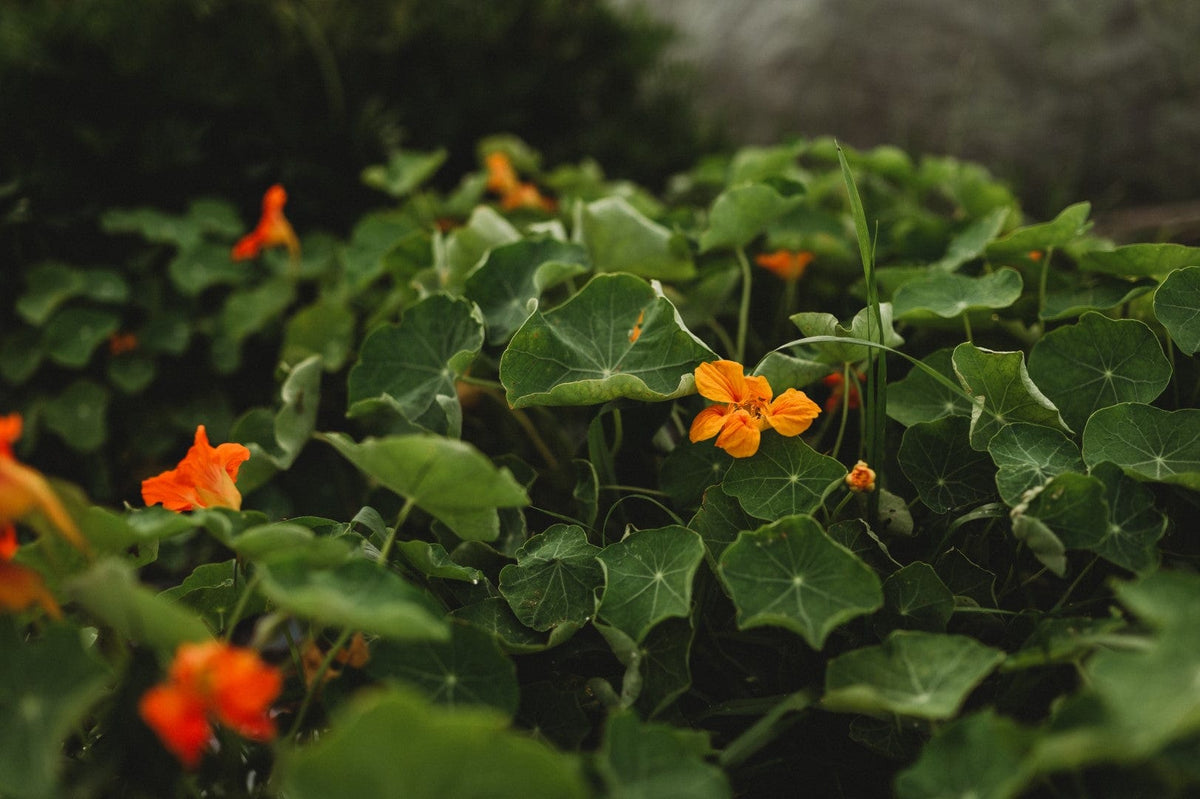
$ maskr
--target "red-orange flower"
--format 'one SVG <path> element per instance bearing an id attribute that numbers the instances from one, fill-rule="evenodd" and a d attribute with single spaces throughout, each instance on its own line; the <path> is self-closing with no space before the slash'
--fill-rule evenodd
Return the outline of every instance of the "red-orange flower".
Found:
<path id="1" fill-rule="evenodd" d="M 861 371 L 856 374 L 858 381 L 850 381 L 849 389 L 847 393 L 845 377 L 842 372 L 834 372 L 823 378 L 823 383 L 831 388 L 831 392 L 825 402 L 825 412 L 834 412 L 842 404 L 844 396 L 847 409 L 856 409 L 860 407 L 860 394 L 858 385 L 867 378 Z"/>
<path id="2" fill-rule="evenodd" d="M 196 767 L 212 734 L 210 718 L 248 738 L 263 741 L 270 740 L 276 733 L 275 723 L 269 714 L 270 707 L 282 689 L 282 676 L 277 669 L 263 662 L 256 652 L 215 641 L 180 644 L 168 673 L 168 679 L 146 691 L 139 703 L 139 713 L 164 744 L 188 768 Z"/>
<path id="3" fill-rule="evenodd" d="M 197 508 L 223 507 L 240 510 L 242 497 L 235 484 L 240 465 L 251 457 L 249 450 L 241 444 L 225 443 L 213 448 L 209 443 L 204 425 L 199 425 L 196 431 L 193 445 L 176 468 L 142 481 L 142 496 L 147 505 L 160 503 L 169 510 L 188 511 Z"/>
<path id="4" fill-rule="evenodd" d="M 820 412 L 819 406 L 800 391 L 790 388 L 774 399 L 771 387 L 764 376 L 745 376 L 742 364 L 732 361 L 720 360 L 699 365 L 695 371 L 695 381 L 699 393 L 708 399 L 725 404 L 710 406 L 696 416 L 690 430 L 690 441 L 695 442 L 717 436 L 716 445 L 735 457 L 749 457 L 758 450 L 762 431 L 769 427 L 786 436 L 794 436 L 806 431 Z"/>
<path id="5" fill-rule="evenodd" d="M 22 430 L 22 417 L 15 413 L 0 418 L 0 527 L 6 547 L 11 547 L 15 541 L 15 533 L 10 533 L 11 523 L 24 517 L 31 512 L 40 511 L 54 526 L 61 535 L 80 550 L 87 551 L 88 547 L 71 516 L 67 513 L 44 476 L 39 472 L 17 461 L 12 450 L 12 445 L 20 437 Z"/>
<path id="6" fill-rule="evenodd" d="M 287 193 L 281 185 L 276 184 L 270 187 L 264 195 L 261 216 L 256 228 L 237 242 L 233 248 L 231 255 L 233 260 L 243 260 L 256 257 L 263 249 L 282 245 L 287 247 L 292 260 L 298 260 L 300 253 L 300 246 L 294 230 L 282 212 L 287 200 Z"/>
<path id="7" fill-rule="evenodd" d="M 771 271 L 783 280 L 794 281 L 801 278 L 814 257 L 813 253 L 806 251 L 792 251 L 784 249 L 780 249 L 770 253 L 758 254 L 755 259 L 756 264 Z"/>
<path id="8" fill-rule="evenodd" d="M 858 493 L 875 491 L 876 472 L 864 461 L 860 459 L 846 476 L 845 481 L 850 490 Z"/>
<path id="9" fill-rule="evenodd" d="M 139 341 L 136 334 L 127 332 L 123 333 L 115 332 L 108 337 L 108 345 L 110 354 L 115 356 L 136 350 L 139 346 Z"/>

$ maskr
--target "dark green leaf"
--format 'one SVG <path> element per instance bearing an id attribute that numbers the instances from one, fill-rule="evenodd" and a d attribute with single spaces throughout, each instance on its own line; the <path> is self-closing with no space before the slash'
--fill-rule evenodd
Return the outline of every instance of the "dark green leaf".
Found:
<path id="1" fill-rule="evenodd" d="M 635 531 L 616 543 L 606 547 L 596 555 L 604 574 L 604 589 L 597 610 L 598 617 L 620 630 L 639 644 L 651 629 L 666 618 L 688 616 L 691 609 L 692 582 L 704 554 L 704 545 L 699 535 L 683 527 L 673 525 L 656 529 Z"/>
<path id="2" fill-rule="evenodd" d="M 1082 452 L 1085 463 L 1092 467 L 1104 461 L 1111 461 L 1138 479 L 1177 484 L 1200 490 L 1200 410 L 1190 408 L 1169 412 L 1144 404 L 1124 403 L 1096 411 L 1089 420 L 1084 432 Z"/>
<path id="3" fill-rule="evenodd" d="M 1167 330 L 1172 340 L 1179 349 L 1189 355 L 1195 354 L 1200 347 L 1200 266 L 1192 266 L 1171 272 L 1156 291 L 1154 298 L 1154 314 Z M 1193 263 L 1200 264 L 1200 257 L 1196 257 Z M 1195 249 L 1200 254 L 1200 248 Z"/>
<path id="4" fill-rule="evenodd" d="M 578 235 L 587 248 L 596 272 L 627 272 L 644 277 L 672 281 L 686 280 L 695 276 L 696 271 L 685 239 L 646 217 L 621 196 L 610 196 L 581 207 L 578 222 Z"/>
<path id="5" fill-rule="evenodd" d="M 991 460 L 987 455 L 972 448 L 968 439 L 970 423 L 961 416 L 950 416 L 934 421 L 914 424 L 904 432 L 898 455 L 901 470 L 916 488 L 923 502 L 936 513 L 944 513 L 953 509 L 984 502 L 993 495 L 995 485 Z"/>
<path id="6" fill-rule="evenodd" d="M 604 581 L 603 571 L 596 557 L 601 550 L 588 542 L 582 528 L 575 525 L 556 524 L 544 532 L 531 538 L 517 553 L 517 564 L 505 566 L 500 573 L 500 591 L 522 623 L 536 630 L 543 631 L 565 623 L 582 624 L 593 615 L 595 608 L 595 591 Z"/>
<path id="7" fill-rule="evenodd" d="M 724 492 L 736 498 L 749 515 L 769 521 L 796 514 L 809 513 L 818 507 L 826 496 L 845 476 L 846 468 L 835 459 L 819 454 L 799 437 L 783 437 L 771 431 L 764 435 L 758 452 L 753 457 L 736 459 L 729 469 L 722 486 Z"/>
<path id="8" fill-rule="evenodd" d="M 1022 423 L 1014 423 L 999 430 L 989 442 L 988 451 L 997 467 L 996 484 L 1002 499 L 1010 506 L 1018 504 L 1026 491 L 1043 484 L 1052 477 L 1066 471 L 1084 472 L 1085 468 L 1077 446 L 1061 432 L 1047 427 Z"/>

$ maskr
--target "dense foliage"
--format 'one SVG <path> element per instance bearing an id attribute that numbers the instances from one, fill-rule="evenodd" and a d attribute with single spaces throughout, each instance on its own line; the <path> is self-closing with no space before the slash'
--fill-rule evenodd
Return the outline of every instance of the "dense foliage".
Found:
<path id="1" fill-rule="evenodd" d="M 521 140 L 500 136 L 480 143 L 477 163 L 450 192 L 435 188 L 444 152 L 401 150 L 361 176 L 382 198 L 344 237 L 293 221 L 300 245 L 233 262 L 230 252 L 288 241 L 280 218 L 254 225 L 226 200 L 197 198 L 181 212 L 131 206 L 106 210 L 99 224 L 135 253 L 119 264 L 47 261 L 28 270 L 0 342 L 5 412 L 20 411 L 24 428 L 0 459 L 0 522 L 19 521 L 19 549 L 0 566 L 14 576 L 0 623 L 0 795 L 116 795 L 457 796 L 772 796 L 802 787 L 813 795 L 990 796 L 1188 795 L 1200 785 L 1200 583 L 1197 541 L 1187 522 L 1200 487 L 1200 411 L 1196 411 L 1200 250 L 1169 244 L 1116 245 L 1090 235 L 1086 203 L 1030 225 L 1007 190 L 974 164 L 805 140 L 708 159 L 672 180 L 662 195 L 606 178 L 592 161 L 548 169 Z M 31 469 L 59 478 L 42 488 Z"/>

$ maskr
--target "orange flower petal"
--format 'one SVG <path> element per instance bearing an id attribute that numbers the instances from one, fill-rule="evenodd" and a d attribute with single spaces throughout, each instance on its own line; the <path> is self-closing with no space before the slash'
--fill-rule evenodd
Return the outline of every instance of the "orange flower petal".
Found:
<path id="1" fill-rule="evenodd" d="M 19 543 L 16 532 L 15 526 L 9 522 L 0 522 L 0 561 L 12 560 L 19 548 Z"/>
<path id="2" fill-rule="evenodd" d="M 784 280 L 794 281 L 802 277 L 807 267 L 814 257 L 813 253 L 805 251 L 792 251 L 781 249 L 774 252 L 761 254 L 755 257 L 756 264 L 771 271 Z"/>
<path id="3" fill-rule="evenodd" d="M 71 544 L 82 551 L 88 551 L 88 547 L 73 520 L 62 505 L 45 478 L 41 473 L 20 463 L 8 456 L 0 457 L 0 522 L 9 522 L 23 517 L 34 510 L 40 511 Z"/>
<path id="4" fill-rule="evenodd" d="M 0 417 L 0 457 L 13 457 L 12 446 L 21 436 L 23 424 L 23 417 L 18 413 L 13 413 Z"/>
<path id="5" fill-rule="evenodd" d="M 25 567 L 7 560 L 0 560 L 0 609 L 17 612 L 39 604 L 52 618 L 59 619 L 63 615 L 54 597 L 48 590 L 39 574 Z"/>
<path id="6" fill-rule="evenodd" d="M 174 754 L 187 769 L 194 769 L 199 764 L 203 750 L 211 738 L 212 734 L 202 697 L 185 687 L 170 683 L 153 687 L 144 694 L 139 703 L 139 713 L 148 726 L 155 732 L 166 748 Z"/>
<path id="7" fill-rule="evenodd" d="M 798 435 L 808 429 L 821 411 L 820 407 L 805 394 L 793 388 L 789 388 L 769 405 L 764 414 L 767 423 L 781 435 L 792 436 Z"/>
<path id="8" fill-rule="evenodd" d="M 694 419 L 689 432 L 689 438 L 693 443 L 711 438 L 720 432 L 725 423 L 728 410 L 727 406 L 714 405 L 702 410 Z"/>
<path id="9" fill-rule="evenodd" d="M 204 425 L 199 425 L 196 430 L 194 444 L 176 468 L 142 481 L 143 498 L 147 505 L 160 503 L 170 510 L 183 511 L 211 507 L 225 507 L 237 510 L 241 508 L 241 494 L 234 485 L 240 465 L 251 457 L 249 450 L 240 444 L 226 443 L 214 448 L 209 444 Z"/>
<path id="10" fill-rule="evenodd" d="M 488 175 L 487 182 L 487 189 L 497 194 L 504 195 L 509 193 L 517 187 L 519 182 L 509 157 L 505 152 L 495 151 L 486 155 L 485 162 Z"/>
<path id="11" fill-rule="evenodd" d="M 282 676 L 277 669 L 263 662 L 255 651 L 225 646 L 212 661 L 211 668 L 211 709 L 222 723 L 244 736 L 257 740 L 268 740 L 275 736 L 275 725 L 268 711 L 282 689 Z"/>
<path id="12" fill-rule="evenodd" d="M 756 453 L 761 439 L 761 433 L 758 425 L 748 412 L 739 410 L 729 415 L 725 424 L 715 443 L 719 447 L 735 458 L 749 457 Z"/>
<path id="13" fill-rule="evenodd" d="M 695 370 L 695 382 L 698 392 L 708 399 L 719 402 L 734 403 L 743 402 L 750 394 L 742 364 L 727 360 L 719 360 L 714 362 L 702 363 Z"/>

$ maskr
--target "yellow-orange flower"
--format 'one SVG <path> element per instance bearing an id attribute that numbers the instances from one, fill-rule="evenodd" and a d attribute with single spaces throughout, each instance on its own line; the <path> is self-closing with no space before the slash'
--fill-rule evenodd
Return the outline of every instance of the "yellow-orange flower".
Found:
<path id="1" fill-rule="evenodd" d="M 801 278 L 814 257 L 813 253 L 806 251 L 792 251 L 784 249 L 780 249 L 770 253 L 758 254 L 755 259 L 756 264 L 771 271 L 783 280 L 794 281 Z"/>
<path id="2" fill-rule="evenodd" d="M 734 361 L 721 360 L 699 365 L 695 371 L 696 386 L 702 396 L 723 404 L 711 406 L 700 412 L 693 421 L 689 436 L 692 443 L 717 436 L 715 444 L 736 458 L 752 456 L 757 451 L 763 431 L 769 427 L 786 436 L 794 436 L 806 431 L 820 412 L 820 407 L 800 391 L 790 387 L 774 400 L 771 387 L 764 376 L 746 376 L 742 365 Z"/>
<path id="3" fill-rule="evenodd" d="M 248 738 L 265 741 L 274 737 L 277 728 L 268 711 L 282 689 L 282 676 L 277 669 L 263 662 L 255 651 L 231 646 L 222 642 L 184 643 L 178 648 L 166 681 L 153 687 L 144 694 L 139 703 L 139 713 L 168 749 L 188 768 L 196 767 L 212 733 L 210 722 L 211 718 Z"/>
<path id="4" fill-rule="evenodd" d="M 15 532 L 11 532 L 11 523 L 34 511 L 40 511 L 54 526 L 61 535 L 80 550 L 87 551 L 88 547 L 71 516 L 65 510 L 43 475 L 39 472 L 17 461 L 12 450 L 12 445 L 20 437 L 22 430 L 22 417 L 15 413 L 0 418 L 0 531 L 6 548 L 11 548 L 15 542 Z"/>
<path id="5" fill-rule="evenodd" d="M 876 473 L 865 461 L 859 460 L 845 477 L 845 481 L 850 490 L 859 493 L 875 491 Z"/>
<path id="6" fill-rule="evenodd" d="M 240 510 L 242 498 L 235 484 L 240 465 L 251 457 L 249 450 L 241 444 L 225 443 L 213 448 L 209 443 L 204 425 L 196 428 L 194 443 L 177 467 L 142 482 L 142 496 L 147 505 L 160 503 L 169 510 L 188 511 L 197 508 L 222 507 Z"/>
<path id="7" fill-rule="evenodd" d="M 233 260 L 243 260 L 256 257 L 263 249 L 282 245 L 287 247 L 292 260 L 298 260 L 300 253 L 300 247 L 298 239 L 291 225 L 282 212 L 287 200 L 287 193 L 281 185 L 276 184 L 270 187 L 264 195 L 260 220 L 254 230 L 238 241 L 232 249 L 231 256 Z"/>

